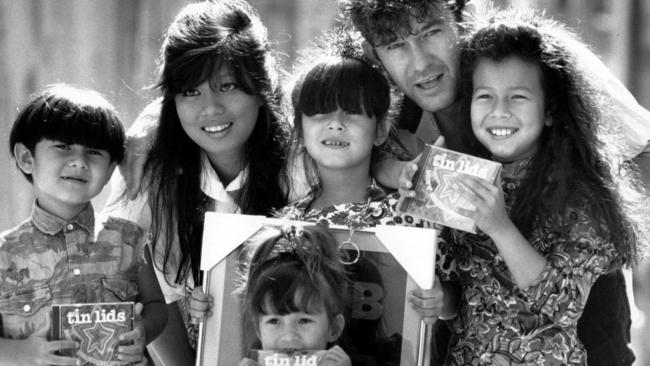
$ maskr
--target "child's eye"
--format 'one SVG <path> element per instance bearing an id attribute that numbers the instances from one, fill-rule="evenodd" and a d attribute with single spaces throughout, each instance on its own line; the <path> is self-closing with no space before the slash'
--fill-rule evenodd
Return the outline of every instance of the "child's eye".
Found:
<path id="1" fill-rule="evenodd" d="M 222 83 L 219 87 L 219 91 L 222 92 L 226 92 L 234 90 L 238 88 L 239 86 L 237 83 L 233 82 L 225 82 L 227 83 Z"/>
<path id="2" fill-rule="evenodd" d="M 346 110 L 343 112 L 347 115 L 360 115 L 361 113 L 360 111 L 350 110 Z"/>
<path id="3" fill-rule="evenodd" d="M 299 320 L 299 324 L 307 324 L 314 323 L 313 319 L 309 318 L 300 318 Z"/>
<path id="4" fill-rule="evenodd" d="M 90 149 L 85 152 L 90 155 L 102 156 L 106 154 L 106 152 L 101 150 L 94 149 Z"/>
<path id="5" fill-rule="evenodd" d="M 200 95 L 200 94 L 199 90 L 195 88 L 191 88 L 191 89 L 186 90 L 181 93 L 183 95 L 181 96 L 187 97 L 196 96 Z"/>
<path id="6" fill-rule="evenodd" d="M 70 150 L 71 148 L 71 146 L 67 144 L 61 143 L 57 143 L 53 145 L 55 146 L 54 147 L 58 149 L 66 150 Z"/>
<path id="7" fill-rule="evenodd" d="M 528 97 L 524 95 L 518 94 L 514 95 L 510 98 L 517 100 L 524 100 L 528 99 Z"/>
<path id="8" fill-rule="evenodd" d="M 271 325 L 275 325 L 279 324 L 279 319 L 277 318 L 270 318 L 265 321 L 265 324 Z"/>
<path id="9" fill-rule="evenodd" d="M 492 99 L 492 96 L 490 94 L 484 93 L 480 93 L 482 94 L 476 94 L 474 98 L 480 100 L 487 100 Z"/>

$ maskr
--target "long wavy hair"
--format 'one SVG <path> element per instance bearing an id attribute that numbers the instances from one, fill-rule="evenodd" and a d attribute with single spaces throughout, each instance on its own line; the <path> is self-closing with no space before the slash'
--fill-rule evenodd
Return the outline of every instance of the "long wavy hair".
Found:
<path id="1" fill-rule="evenodd" d="M 484 19 L 478 19 L 467 27 L 461 56 L 462 90 L 467 115 L 465 119 L 468 124 L 473 72 L 481 59 L 500 61 L 513 56 L 538 65 L 542 74 L 546 116 L 552 121 L 552 125 L 544 127 L 537 151 L 528 164 L 528 173 L 517 190 L 510 216 L 521 232 L 528 237 L 535 229 L 547 224 L 548 218 L 552 218 L 551 229 L 563 236 L 571 222 L 567 215 L 567 207 L 585 207 L 593 218 L 600 221 L 600 235 L 614 243 L 623 262 L 634 263 L 637 257 L 637 243 L 645 243 L 640 239 L 647 238 L 647 229 L 643 223 L 642 193 L 629 164 L 623 163 L 623 138 L 622 123 L 608 108 L 611 97 L 593 76 L 583 71 L 573 45 L 580 44 L 574 34 L 560 24 L 529 9 L 511 9 L 499 12 L 493 12 Z"/>
<path id="2" fill-rule="evenodd" d="M 289 143 L 289 127 L 282 116 L 280 94 L 274 60 L 270 52 L 266 29 L 252 7 L 243 0 L 223 0 L 191 4 L 182 9 L 168 29 L 161 50 L 158 87 L 163 95 L 159 127 L 145 167 L 149 203 L 152 211 L 152 243 L 163 247 L 154 253 L 162 253 L 162 264 L 157 260 L 169 282 L 171 274 L 175 274 L 174 282 L 179 283 L 191 272 L 197 284 L 201 241 L 205 212 L 210 202 L 201 190 L 201 149 L 184 132 L 177 113 L 174 96 L 207 80 L 212 84 L 217 80 L 217 73 L 221 66 L 229 66 L 245 92 L 263 101 L 255 126 L 245 145 L 244 167 L 249 173 L 236 201 L 242 213 L 267 215 L 286 204 L 289 185 L 285 166 Z M 173 258 L 174 242 L 177 237 L 180 251 L 178 258 Z"/>

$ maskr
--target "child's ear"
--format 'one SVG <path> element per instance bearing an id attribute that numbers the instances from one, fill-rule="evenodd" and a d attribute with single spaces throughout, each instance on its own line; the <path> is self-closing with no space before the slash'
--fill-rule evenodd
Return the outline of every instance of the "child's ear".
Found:
<path id="1" fill-rule="evenodd" d="M 388 132 L 390 128 L 390 122 L 386 119 L 388 118 L 384 118 L 384 120 L 378 123 L 377 122 L 376 133 L 376 137 L 374 143 L 375 146 L 380 146 L 387 139 L 389 132 Z"/>
<path id="2" fill-rule="evenodd" d="M 32 174 L 34 162 L 34 157 L 32 153 L 24 144 L 20 143 L 16 143 L 14 146 L 13 151 L 16 163 L 20 170 L 25 174 Z"/>
<path id="3" fill-rule="evenodd" d="M 547 114 L 545 117 L 544 124 L 546 126 L 550 126 L 552 125 L 552 121 L 551 117 Z"/>
<path id="4" fill-rule="evenodd" d="M 330 333 L 329 334 L 328 343 L 332 343 L 336 342 L 341 335 L 345 326 L 345 320 L 342 314 L 338 314 L 333 320 L 330 325 L 329 329 Z"/>

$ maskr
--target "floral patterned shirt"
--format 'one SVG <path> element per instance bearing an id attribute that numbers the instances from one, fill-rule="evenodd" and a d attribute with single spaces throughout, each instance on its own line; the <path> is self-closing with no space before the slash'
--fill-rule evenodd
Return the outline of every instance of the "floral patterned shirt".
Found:
<path id="1" fill-rule="evenodd" d="M 483 233 L 474 234 L 453 231 L 454 245 L 450 246 L 450 254 L 454 258 L 457 275 L 462 286 L 462 294 L 459 315 L 453 322 L 454 334 L 447 364 L 454 365 L 586 365 L 586 352 L 577 335 L 577 323 L 585 305 L 590 288 L 599 276 L 607 271 L 617 257 L 617 252 L 613 244 L 597 234 L 598 223 L 581 207 L 570 207 L 566 212 L 566 219 L 570 220 L 570 230 L 562 236 L 550 229 L 550 219 L 541 227 L 537 228 L 529 239 L 532 246 L 545 255 L 547 264 L 535 282 L 523 290 L 517 287 L 508 268 L 492 240 Z M 503 178 L 507 206 L 512 203 L 512 193 L 519 184 L 523 169 L 508 177 L 509 167 L 505 167 Z"/>
<path id="2" fill-rule="evenodd" d="M 24 339 L 33 334 L 45 337 L 49 335 L 51 319 L 51 304 L 135 301 L 138 293 L 137 274 L 143 262 L 144 229 L 129 221 L 111 217 L 104 219 L 97 218 L 90 204 L 72 220 L 66 221 L 45 211 L 35 204 L 31 215 L 26 221 L 14 228 L 0 234 L 0 334 L 3 338 Z"/>

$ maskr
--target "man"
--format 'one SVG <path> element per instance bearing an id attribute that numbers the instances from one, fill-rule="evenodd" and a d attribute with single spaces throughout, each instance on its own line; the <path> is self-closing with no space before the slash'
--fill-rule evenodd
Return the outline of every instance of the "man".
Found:
<path id="1" fill-rule="evenodd" d="M 444 136 L 447 147 L 459 151 L 470 151 L 466 131 L 461 131 L 463 111 L 459 98 L 459 22 L 461 19 L 466 0 L 340 0 L 342 8 L 349 20 L 365 39 L 364 50 L 367 56 L 383 68 L 387 75 L 405 96 L 397 127 L 397 136 L 392 142 L 393 150 L 404 149 L 409 153 L 396 155 L 412 158 L 420 152 L 424 143 L 432 143 L 440 135 Z M 630 313 L 622 270 L 618 270 L 599 279 L 593 286 L 579 325 L 579 335 L 588 350 L 589 365 L 631 365 L 635 356 L 627 346 L 630 341 Z M 628 136 L 629 156 L 640 168 L 646 187 L 650 187 L 650 113 L 641 107 L 624 87 L 586 47 L 576 43 L 576 54 L 593 73 L 604 79 L 611 88 L 605 92 L 616 98 L 614 106 Z M 382 163 L 380 180 L 394 181 L 404 165 L 393 158 L 386 158 Z M 444 328 L 438 327 L 434 355 L 439 363 L 446 352 L 443 336 Z"/>

